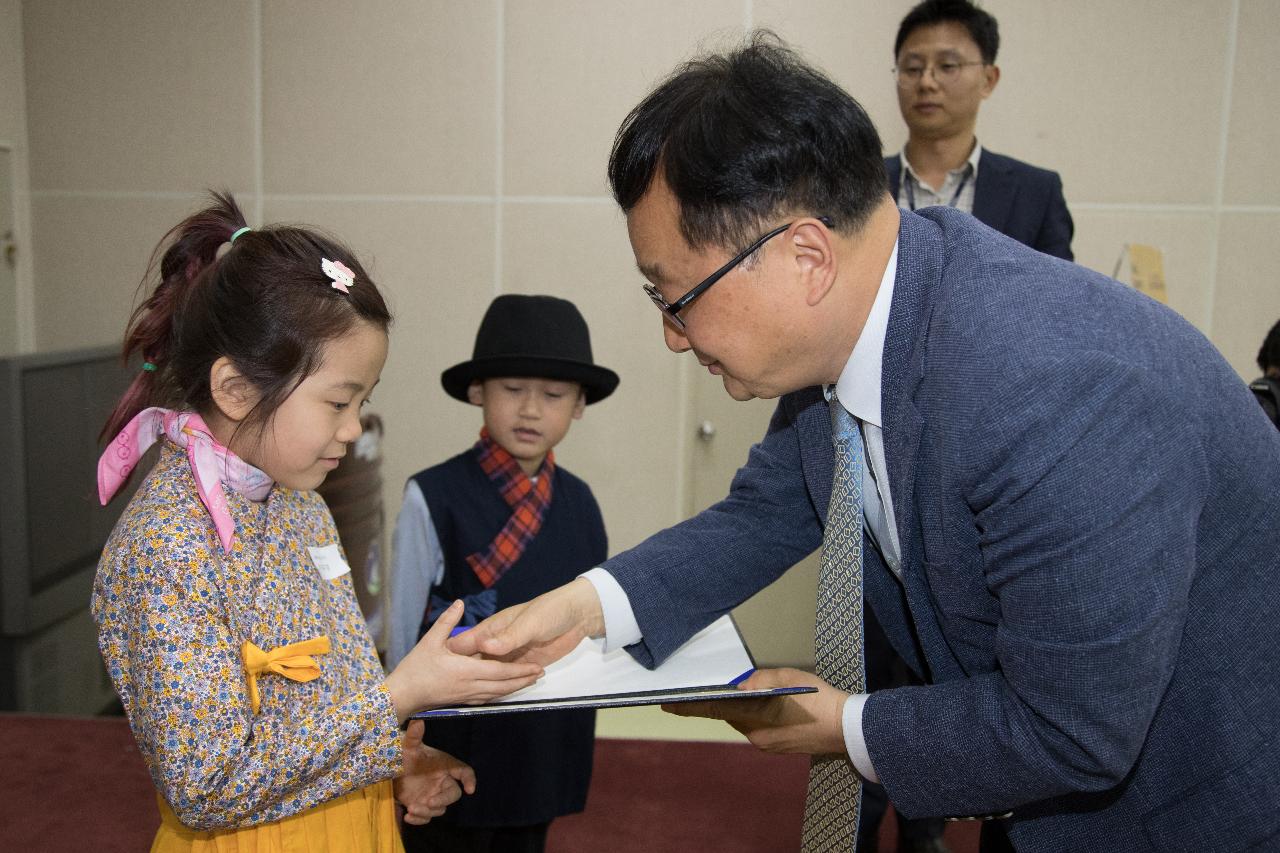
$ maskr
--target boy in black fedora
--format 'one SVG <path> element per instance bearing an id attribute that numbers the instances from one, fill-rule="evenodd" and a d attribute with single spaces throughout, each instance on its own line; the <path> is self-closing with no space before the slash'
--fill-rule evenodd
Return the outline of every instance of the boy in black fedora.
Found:
<path id="1" fill-rule="evenodd" d="M 464 625 L 472 625 L 501 608 L 526 601 L 567 582 L 607 558 L 607 543 L 601 512 L 587 484 L 558 465 L 553 450 L 586 407 L 611 395 L 619 380 L 615 372 L 594 364 L 586 322 L 572 302 L 549 296 L 503 295 L 492 301 L 478 329 L 472 359 L 445 370 L 440 379 L 448 395 L 482 408 L 484 425 L 478 442 L 465 452 L 414 475 L 408 483 L 394 535 L 389 666 L 409 651 L 439 614 L 456 598 L 465 601 Z M 407 851 L 542 852 L 551 819 L 583 810 L 593 763 L 594 711 L 561 711 L 488 718 L 428 721 L 424 741 L 469 763 L 477 771 L 477 791 L 425 826 L 405 826 L 404 838 Z"/>

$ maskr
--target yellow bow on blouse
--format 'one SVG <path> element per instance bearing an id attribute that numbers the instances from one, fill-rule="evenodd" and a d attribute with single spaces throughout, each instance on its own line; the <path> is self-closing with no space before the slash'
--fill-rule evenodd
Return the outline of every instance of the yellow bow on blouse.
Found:
<path id="1" fill-rule="evenodd" d="M 257 677 L 273 672 L 298 682 L 308 682 L 319 677 L 321 673 L 320 666 L 311 655 L 323 654 L 330 652 L 330 640 L 325 634 L 312 639 L 296 642 L 265 652 L 250 641 L 244 641 L 241 651 L 253 713 L 258 713 L 261 703 Z"/>

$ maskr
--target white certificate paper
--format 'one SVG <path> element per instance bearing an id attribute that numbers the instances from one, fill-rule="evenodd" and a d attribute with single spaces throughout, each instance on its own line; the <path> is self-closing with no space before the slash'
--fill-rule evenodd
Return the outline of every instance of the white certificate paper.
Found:
<path id="1" fill-rule="evenodd" d="M 650 671 L 635 661 L 623 648 L 605 653 L 603 640 L 584 639 L 574 651 L 549 666 L 537 683 L 488 704 L 435 709 L 414 716 L 432 718 L 572 708 L 596 708 L 742 698 L 814 691 L 814 687 L 797 687 L 744 691 L 733 686 L 754 672 L 754 663 L 730 615 L 725 615 L 692 637 L 657 668 Z"/>

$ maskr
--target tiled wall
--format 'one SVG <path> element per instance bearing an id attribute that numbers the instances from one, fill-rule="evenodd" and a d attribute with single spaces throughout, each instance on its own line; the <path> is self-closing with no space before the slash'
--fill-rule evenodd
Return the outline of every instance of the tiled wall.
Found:
<path id="1" fill-rule="evenodd" d="M 0 214 L 0 221 L 7 225 L 12 218 L 12 245 L 17 249 L 11 260 L 0 257 L 0 264 L 13 264 L 9 269 L 0 268 L 0 357 L 34 348 L 34 330 L 28 321 L 25 329 L 19 321 L 20 317 L 30 317 L 32 312 L 28 303 L 32 293 L 30 215 L 28 177 L 29 173 L 23 71 L 23 41 L 20 0 L 0 0 L 0 167 L 7 171 L 0 178 L 0 185 L 8 189 L 8 197 L 0 203 L 12 204 L 12 211 Z M 0 233 L 0 247 L 6 245 L 5 235 Z"/>
<path id="2" fill-rule="evenodd" d="M 26 80 L 0 82 L 0 140 L 14 123 L 13 89 L 23 86 L 30 175 L 35 264 L 25 319 L 40 350 L 117 340 L 153 243 L 211 185 L 235 190 L 254 221 L 302 220 L 333 229 L 356 247 L 390 296 L 397 318 L 390 360 L 374 402 L 389 424 L 387 474 L 390 511 L 407 474 L 470 443 L 479 424 L 475 413 L 445 397 L 436 380 L 441 369 L 468 356 L 476 324 L 487 301 L 498 292 L 551 292 L 577 300 L 592 326 L 598 359 L 624 377 L 618 395 L 590 411 L 566 441 L 561 458 L 591 482 L 603 504 L 615 550 L 678 518 L 684 485 L 675 425 L 684 423 L 685 363 L 662 348 L 657 319 L 639 292 L 621 218 L 607 197 L 603 171 L 613 132 L 635 101 L 680 59 L 760 25 L 774 27 L 861 99 L 894 151 L 904 138 L 890 73 L 892 39 L 907 0 L 644 0 L 218 0 L 31 0 L 20 4 L 21 39 L 6 31 L 0 44 L 20 43 Z M 1109 274 L 1126 240 L 1163 246 L 1171 304 L 1210 336 L 1245 377 L 1264 332 L 1280 311 L 1280 176 L 1271 164 L 1280 142 L 1280 68 L 1272 52 L 1280 37 L 1280 0 L 988 0 L 1003 29 L 1002 81 L 984 110 L 978 131 L 985 146 L 1060 170 L 1077 224 L 1078 261 Z M 0 25 L 19 20 L 16 0 L 0 0 Z"/>

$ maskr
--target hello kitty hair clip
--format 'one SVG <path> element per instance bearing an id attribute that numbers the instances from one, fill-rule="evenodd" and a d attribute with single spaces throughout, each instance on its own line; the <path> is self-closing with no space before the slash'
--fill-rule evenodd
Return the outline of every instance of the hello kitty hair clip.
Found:
<path id="1" fill-rule="evenodd" d="M 349 293 L 348 287 L 354 286 L 355 280 L 354 273 L 340 261 L 332 261 L 326 258 L 322 258 L 321 270 L 332 280 L 332 287 L 345 293 Z"/>

